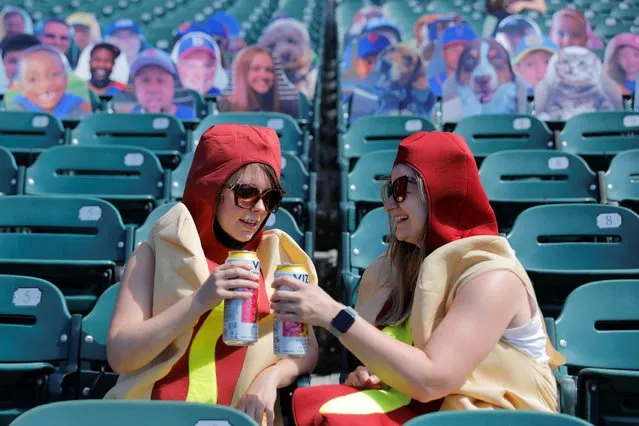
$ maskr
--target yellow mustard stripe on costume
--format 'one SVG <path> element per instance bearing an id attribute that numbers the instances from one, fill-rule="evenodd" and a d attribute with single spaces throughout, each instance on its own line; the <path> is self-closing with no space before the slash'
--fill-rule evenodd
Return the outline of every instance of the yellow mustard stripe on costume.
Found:
<path id="1" fill-rule="evenodd" d="M 215 308 L 206 319 L 195 336 L 189 354 L 188 364 L 189 372 L 189 386 L 186 401 L 193 402 L 216 404 L 218 395 L 215 355 L 215 349 L 218 340 L 223 333 L 223 303 Z"/>
<path id="2" fill-rule="evenodd" d="M 325 403 L 320 409 L 320 413 L 325 414 L 346 414 L 355 415 L 382 414 L 391 412 L 409 404 L 411 400 L 411 398 L 394 389 L 387 390 L 365 390 L 356 393 L 335 398 Z M 412 344 L 412 332 L 409 319 L 401 326 L 387 326 L 381 331 L 390 337 L 407 344 Z"/>

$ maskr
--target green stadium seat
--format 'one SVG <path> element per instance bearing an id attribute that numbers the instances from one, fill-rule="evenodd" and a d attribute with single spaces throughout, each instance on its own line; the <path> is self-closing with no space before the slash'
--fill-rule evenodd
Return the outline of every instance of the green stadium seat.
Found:
<path id="1" fill-rule="evenodd" d="M 108 363 L 106 348 L 109 328 L 119 289 L 119 284 L 113 284 L 102 294 L 89 314 L 82 319 L 82 332 L 79 349 L 80 387 L 80 399 L 102 399 L 107 391 L 113 387 L 117 380 L 118 374 L 113 372 Z"/>
<path id="2" fill-rule="evenodd" d="M 635 254 L 639 248 L 639 216 L 630 210 L 622 207 L 594 204 L 553 204 L 533 207 L 522 212 L 517 218 L 508 239 L 535 286 L 537 298 L 545 315 L 554 317 L 558 315 L 565 299 L 570 292 L 582 284 L 596 280 L 631 278 L 639 278 L 639 258 Z"/>
<path id="3" fill-rule="evenodd" d="M 343 198 L 340 205 L 344 222 L 343 230 L 353 232 L 362 218 L 370 210 L 380 206 L 382 202 L 380 190 L 382 185 L 388 178 L 392 168 L 396 150 L 380 150 L 364 154 L 356 164 L 352 171 L 347 175 L 342 171 L 341 183 L 342 187 L 341 193 Z"/>
<path id="4" fill-rule="evenodd" d="M 560 134 L 560 150 L 582 156 L 591 166 L 595 170 L 606 170 L 609 162 L 614 155 L 626 150 L 639 148 L 639 113 L 628 111 L 611 111 L 607 112 L 586 113 L 575 116 L 568 120 Z"/>
<path id="5" fill-rule="evenodd" d="M 356 301 L 359 283 L 363 272 L 376 258 L 385 253 L 388 247 L 389 229 L 389 221 L 387 213 L 381 207 L 373 210 L 363 217 L 356 231 L 351 234 L 344 232 L 342 234 L 342 248 L 343 266 L 342 275 L 344 286 L 344 303 L 353 307 Z"/>
<path id="6" fill-rule="evenodd" d="M 583 159 L 575 155 L 547 150 L 514 150 L 494 153 L 485 158 L 480 169 L 480 179 L 498 218 L 498 223 L 502 232 L 509 230 L 518 214 L 530 207 L 542 204 L 567 203 L 596 203 L 598 199 L 597 177 L 590 169 Z"/>
<path id="7" fill-rule="evenodd" d="M 639 213 L 639 149 L 625 151 L 616 155 L 611 161 L 609 169 L 605 175 L 605 190 L 608 202 L 616 202 L 623 206 L 630 208 L 637 213 Z"/>
<path id="8" fill-rule="evenodd" d="M 44 405 L 28 411 L 13 422 L 11 426 L 33 426 L 47 424 L 52 424 L 52 419 L 56 420 L 55 424 L 69 426 L 85 426 L 88 418 L 93 426 L 111 426 L 115 424 L 123 426 L 136 426 L 169 424 L 173 426 L 201 426 L 214 425 L 257 426 L 257 423 L 245 414 L 235 409 L 218 405 L 198 403 L 186 403 L 179 401 L 138 401 L 116 400 L 89 400 L 85 401 L 67 401 Z"/>
<path id="9" fill-rule="evenodd" d="M 21 192 L 22 182 L 22 170 L 17 166 L 14 158 L 10 151 L 0 146 L 0 196 L 7 195 L 14 195 Z"/>
<path id="10" fill-rule="evenodd" d="M 0 145 L 6 148 L 16 156 L 19 164 L 27 164 L 39 153 L 48 148 L 65 143 L 65 131 L 60 120 L 50 114 L 44 113 L 20 112 L 6 112 L 0 112 Z"/>
<path id="11" fill-rule="evenodd" d="M 430 121 L 422 117 L 410 116 L 367 116 L 356 120 L 349 128 L 338 143 L 338 159 L 342 170 L 347 171 L 351 168 L 352 162 L 368 152 L 391 149 L 396 150 L 402 139 L 418 131 L 432 131 L 436 129 Z"/>
<path id="12" fill-rule="evenodd" d="M 60 146 L 44 151 L 26 171 L 25 195 L 70 195 L 101 198 L 111 202 L 118 207 L 126 223 L 141 223 L 158 202 L 168 199 L 168 184 L 169 174 L 163 170 L 156 156 L 144 148 L 120 146 Z"/>
<path id="13" fill-rule="evenodd" d="M 71 144 L 85 145 L 134 146 L 145 148 L 156 154 L 167 167 L 173 168 L 179 161 L 180 155 L 189 151 L 188 140 L 184 127 L 180 121 L 172 116 L 161 114 L 96 114 L 91 116 L 84 118 L 72 132 L 71 137 Z"/>
<path id="14" fill-rule="evenodd" d="M 560 383 L 576 379 L 576 386 L 562 388 L 562 400 L 577 400 L 576 414 L 593 424 L 619 426 L 639 423 L 639 414 L 633 404 L 639 397 L 639 312 L 636 308 L 639 304 L 639 280 L 611 280 L 588 283 L 574 290 L 568 297 L 560 316 L 554 322 L 555 345 L 566 358 L 566 365 L 560 371 Z M 563 395 L 567 392 L 576 392 L 578 395 Z M 574 407 L 564 407 L 571 412 Z"/>
<path id="15" fill-rule="evenodd" d="M 59 287 L 65 296 L 69 310 L 73 312 L 86 313 L 104 289 L 115 282 L 116 266 L 123 264 L 133 242 L 133 234 L 125 228 L 117 211 L 110 203 L 96 198 L 31 196 L 0 197 L 0 274 L 19 274 L 46 279 Z"/>
<path id="16" fill-rule="evenodd" d="M 405 423 L 406 426 L 509 426 L 513 425 L 524 426 L 593 426 L 588 423 L 575 417 L 562 414 L 508 410 L 472 410 L 468 411 L 452 411 L 433 413 L 420 416 Z"/>
<path id="17" fill-rule="evenodd" d="M 308 143 L 304 134 L 295 120 L 288 115 L 282 113 L 268 112 L 246 112 L 242 113 L 230 112 L 226 112 L 215 115 L 210 115 L 203 119 L 194 131 L 192 136 L 194 145 L 197 145 L 203 133 L 211 127 L 217 124 L 243 124 L 267 127 L 271 128 L 276 131 L 280 140 L 282 152 L 294 154 L 301 158 L 304 164 L 308 164 L 309 154 L 309 148 Z"/>
<path id="18" fill-rule="evenodd" d="M 484 158 L 493 153 L 505 150 L 537 150 L 552 149 L 554 145 L 552 134 L 544 123 L 532 116 L 523 114 L 495 114 L 487 115 L 483 114 L 464 118 L 457 123 L 454 132 L 464 137 L 479 165 Z"/>
<path id="19" fill-rule="evenodd" d="M 69 397 L 73 376 L 77 371 L 77 349 L 79 344 L 81 319 L 79 315 L 70 315 L 67 309 L 61 292 L 49 282 L 37 278 L 9 275 L 0 275 L 0 334 L 2 338 L 0 345 L 0 423 L 4 426 L 24 411 L 36 405 Z"/>

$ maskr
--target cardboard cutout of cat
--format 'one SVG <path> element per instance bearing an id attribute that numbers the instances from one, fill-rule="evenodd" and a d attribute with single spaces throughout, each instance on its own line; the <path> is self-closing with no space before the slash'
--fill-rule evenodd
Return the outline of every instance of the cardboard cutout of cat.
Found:
<path id="1" fill-rule="evenodd" d="M 571 46 L 562 49 L 551 58 L 545 78 L 535 87 L 535 98 L 536 114 L 539 119 L 547 121 L 565 121 L 578 114 L 589 112 L 620 110 L 623 108 L 622 97 L 619 86 L 604 72 L 603 64 L 596 54 L 583 47 Z"/>

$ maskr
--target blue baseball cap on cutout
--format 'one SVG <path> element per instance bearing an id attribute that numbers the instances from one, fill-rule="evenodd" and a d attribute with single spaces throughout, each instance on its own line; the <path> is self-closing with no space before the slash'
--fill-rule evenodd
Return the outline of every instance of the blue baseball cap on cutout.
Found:
<path id="1" fill-rule="evenodd" d="M 518 64 L 526 55 L 534 51 L 542 50 L 554 54 L 560 49 L 549 37 L 536 35 L 525 37 L 520 40 L 512 55 L 512 59 L 511 60 L 514 65 Z"/>
<path id="2" fill-rule="evenodd" d="M 234 37 L 238 35 L 241 31 L 241 27 L 240 23 L 236 17 L 231 14 L 222 11 L 218 11 L 211 16 L 209 20 L 215 19 L 223 23 L 225 26 L 230 37 Z"/>
<path id="3" fill-rule="evenodd" d="M 358 58 L 363 58 L 367 56 L 380 53 L 384 49 L 391 44 L 387 37 L 379 34 L 374 33 L 370 33 L 364 35 L 360 37 L 357 43 L 357 54 Z"/>
<path id="4" fill-rule="evenodd" d="M 222 21 L 216 18 L 212 17 L 206 21 L 204 32 L 205 32 L 213 37 L 220 37 L 225 39 L 229 39 L 230 32 L 227 25 Z"/>
<path id="5" fill-rule="evenodd" d="M 475 31 L 467 24 L 458 24 L 445 29 L 442 35 L 442 47 L 446 48 L 445 47 L 460 43 L 469 43 L 477 38 Z"/>
<path id="6" fill-rule="evenodd" d="M 141 69 L 147 66 L 157 66 L 167 71 L 175 78 L 177 78 L 177 71 L 173 62 L 168 54 L 160 49 L 152 48 L 141 51 L 131 66 L 131 73 L 134 77 L 139 73 Z"/>
<path id="7" fill-rule="evenodd" d="M 216 56 L 216 49 L 210 40 L 204 37 L 200 36 L 194 35 L 195 36 L 186 38 L 179 43 L 178 56 L 179 58 L 186 54 L 193 51 L 202 50 L 209 52 L 214 56 Z"/>
<path id="8" fill-rule="evenodd" d="M 181 24 L 174 32 L 174 40 L 178 40 L 185 35 L 192 32 L 206 32 L 206 27 L 202 24 L 188 21 Z"/>
<path id="9" fill-rule="evenodd" d="M 128 30 L 133 32 L 141 36 L 142 30 L 140 24 L 130 19 L 120 19 L 113 22 L 105 29 L 104 33 L 104 37 L 107 38 L 113 35 L 115 32 L 123 30 Z"/>

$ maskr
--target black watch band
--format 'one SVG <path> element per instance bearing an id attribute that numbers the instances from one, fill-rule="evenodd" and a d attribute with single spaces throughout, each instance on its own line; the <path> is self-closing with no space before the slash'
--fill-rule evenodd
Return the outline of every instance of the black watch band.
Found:
<path id="1" fill-rule="evenodd" d="M 353 308 L 349 307 L 343 307 L 340 311 L 333 319 L 331 322 L 331 332 L 338 337 L 342 334 L 347 332 L 353 324 L 357 316 L 357 312 Z"/>

